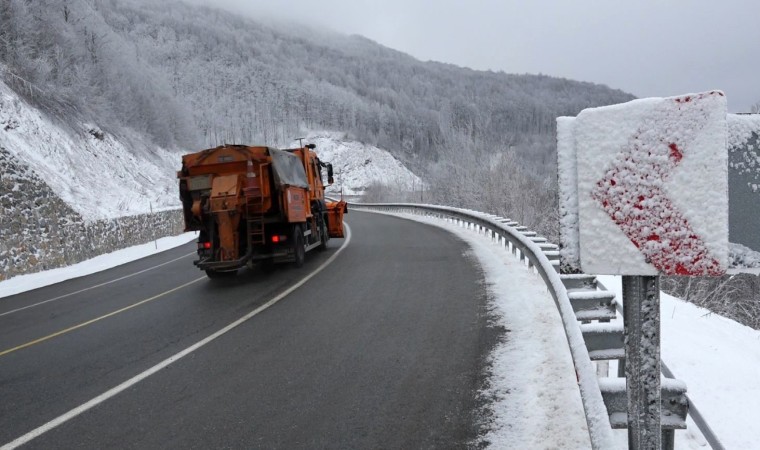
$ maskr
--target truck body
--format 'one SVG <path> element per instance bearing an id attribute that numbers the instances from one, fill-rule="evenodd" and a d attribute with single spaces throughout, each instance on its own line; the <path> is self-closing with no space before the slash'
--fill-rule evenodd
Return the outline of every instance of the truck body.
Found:
<path id="1" fill-rule="evenodd" d="M 342 215 L 347 211 L 345 202 L 327 202 L 324 196 L 323 168 L 327 169 L 328 184 L 332 184 L 332 166 L 319 160 L 313 144 L 300 148 L 282 150 L 261 146 L 225 145 L 182 156 L 182 169 L 177 173 L 186 231 L 199 231 L 198 259 L 193 263 L 213 278 L 234 274 L 241 267 L 258 263 L 266 267 L 274 263 L 293 262 L 298 266 L 303 265 L 305 253 L 314 249 L 325 249 L 330 237 L 343 237 Z"/>

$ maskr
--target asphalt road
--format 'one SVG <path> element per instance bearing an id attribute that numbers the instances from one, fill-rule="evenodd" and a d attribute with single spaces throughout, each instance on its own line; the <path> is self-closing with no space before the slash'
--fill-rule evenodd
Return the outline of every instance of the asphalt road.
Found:
<path id="1" fill-rule="evenodd" d="M 392 217 L 351 211 L 346 218 L 352 230 L 352 241 L 326 268 L 275 304 L 212 341 L 118 393 L 32 439 L 22 448 L 141 448 L 465 448 L 473 445 L 482 415 L 477 393 L 483 382 L 486 355 L 496 336 L 488 326 L 485 289 L 477 263 L 468 257 L 466 244 L 441 229 Z M 271 273 L 243 270 L 235 279 L 210 281 L 192 265 L 194 243 L 99 273 L 0 300 L 0 445 L 5 444 L 61 416 L 177 354 L 268 302 L 326 262 L 345 241 L 333 238 L 327 252 L 309 252 L 304 268 L 284 267 Z"/>

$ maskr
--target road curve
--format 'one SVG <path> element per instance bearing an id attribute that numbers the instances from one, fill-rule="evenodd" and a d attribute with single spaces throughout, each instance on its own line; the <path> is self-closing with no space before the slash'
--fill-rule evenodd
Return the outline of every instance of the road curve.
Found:
<path id="1" fill-rule="evenodd" d="M 496 336 L 487 324 L 485 287 L 477 264 L 467 256 L 467 246 L 452 235 L 437 228 L 387 216 L 351 211 L 347 217 L 354 239 L 329 266 L 279 302 L 215 340 L 107 400 L 28 442 L 28 448 L 464 448 L 478 435 L 478 390 L 482 383 L 485 356 Z M 0 300 L 0 352 L 20 348 L 0 356 L 0 444 L 5 444 L 66 413 L 187 348 L 266 303 L 325 262 L 343 242 L 333 239 L 327 252 L 309 254 L 304 269 L 287 268 L 268 274 L 245 270 L 233 280 L 206 280 L 191 264 L 194 243 L 95 275 Z M 160 267 L 125 279 L 10 314 L 2 314 L 165 263 Z M 116 311 L 122 311 L 81 327 L 76 326 Z M 29 343 L 50 335 L 54 337 L 23 347 Z"/>

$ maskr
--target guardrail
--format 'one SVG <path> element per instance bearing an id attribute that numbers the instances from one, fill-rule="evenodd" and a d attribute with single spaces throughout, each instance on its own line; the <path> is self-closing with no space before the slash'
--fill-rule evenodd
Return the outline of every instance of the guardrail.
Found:
<path id="1" fill-rule="evenodd" d="M 559 253 L 556 246 L 513 220 L 464 209 L 420 204 L 380 204 L 350 203 L 351 208 L 394 213 L 406 213 L 430 216 L 451 220 L 469 227 L 475 227 L 482 232 L 488 232 L 531 268 L 542 278 L 553 298 L 560 315 L 576 372 L 591 443 L 593 449 L 610 449 L 619 447 L 613 435 L 611 422 L 594 365 L 587 349 L 579 321 L 599 320 L 604 321 L 614 317 L 615 301 L 606 294 L 596 294 L 584 295 L 574 289 L 587 286 L 591 279 L 596 290 L 595 278 L 586 275 L 561 277 L 558 272 L 559 266 Z M 574 302 L 569 295 L 566 283 L 573 288 Z M 619 402 L 617 397 L 609 397 L 608 401 Z"/>

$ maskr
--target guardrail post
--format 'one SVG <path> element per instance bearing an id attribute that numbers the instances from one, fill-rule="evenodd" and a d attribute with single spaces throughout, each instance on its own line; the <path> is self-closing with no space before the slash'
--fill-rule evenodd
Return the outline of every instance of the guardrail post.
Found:
<path id="1" fill-rule="evenodd" d="M 622 276 L 624 311 L 625 349 L 626 360 L 625 367 L 628 404 L 628 435 L 629 449 L 644 450 L 661 450 L 663 434 L 661 428 L 660 337 L 660 321 L 659 278 L 655 276 Z"/>

